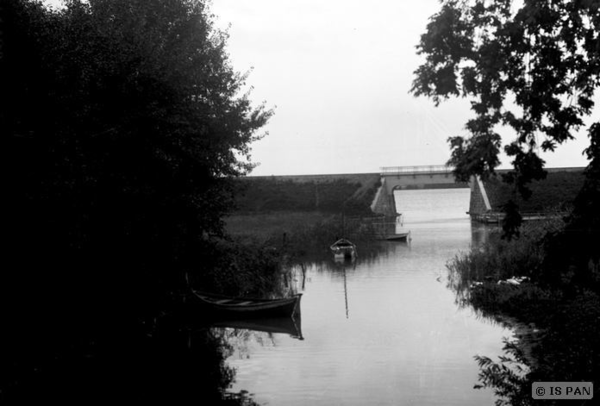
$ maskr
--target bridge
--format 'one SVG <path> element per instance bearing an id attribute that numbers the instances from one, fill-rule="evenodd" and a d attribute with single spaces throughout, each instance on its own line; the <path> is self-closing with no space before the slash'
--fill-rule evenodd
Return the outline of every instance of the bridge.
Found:
<path id="1" fill-rule="evenodd" d="M 393 217 L 397 216 L 394 190 L 419 189 L 462 188 L 468 188 L 471 186 L 467 183 L 457 183 L 454 178 L 452 172 L 454 168 L 443 165 L 432 165 L 428 166 L 412 166 L 382 167 L 380 173 L 381 185 L 371 206 L 371 210 L 375 213 Z"/>
<path id="2" fill-rule="evenodd" d="M 371 206 L 371 211 L 388 216 L 397 216 L 394 190 L 419 189 L 462 188 L 471 188 L 470 196 L 469 213 L 474 220 L 486 222 L 498 222 L 504 214 L 499 212 L 496 206 L 501 202 L 503 196 L 498 196 L 497 188 L 483 182 L 478 178 L 473 178 L 467 183 L 456 182 L 452 172 L 454 168 L 442 165 L 435 165 L 431 166 L 414 166 L 382 167 L 380 173 L 381 184 Z M 583 173 L 583 168 L 546 168 L 547 173 L 569 172 L 569 181 L 577 182 L 577 175 Z M 521 213 L 526 218 L 536 218 L 544 214 L 536 213 Z M 508 170 L 496 170 L 499 174 L 508 172 Z"/>
<path id="3" fill-rule="evenodd" d="M 392 167 L 382 167 L 381 170 L 382 183 L 386 185 L 388 192 L 392 192 L 397 189 L 411 189 L 461 187 L 469 187 L 468 184 L 456 183 L 452 172 L 454 168 L 448 166 L 439 165 L 435 166 L 414 166 Z"/>
<path id="4" fill-rule="evenodd" d="M 344 180 L 361 186 L 357 192 L 360 196 L 371 193 L 375 189 L 376 193 L 370 207 L 374 214 L 397 218 L 394 190 L 456 188 L 470 188 L 470 198 L 468 211 L 473 220 L 485 222 L 498 222 L 503 216 L 501 208 L 506 201 L 513 198 L 512 188 L 502 183 L 498 177 L 483 181 L 473 178 L 470 182 L 456 183 L 452 172 L 454 168 L 443 165 L 429 165 L 427 166 L 406 166 L 382 167 L 378 173 L 360 173 L 269 176 L 253 176 L 246 179 L 277 179 L 298 183 L 311 182 L 317 184 L 322 184 L 337 180 Z M 536 199 L 532 199 L 528 202 L 518 202 L 523 209 L 522 217 L 537 218 L 548 215 L 547 211 L 573 199 L 583 183 L 583 167 L 572 167 L 570 168 L 544 168 L 548 173 L 547 179 L 533 184 Z M 509 170 L 495 170 L 499 174 L 505 173 Z"/>

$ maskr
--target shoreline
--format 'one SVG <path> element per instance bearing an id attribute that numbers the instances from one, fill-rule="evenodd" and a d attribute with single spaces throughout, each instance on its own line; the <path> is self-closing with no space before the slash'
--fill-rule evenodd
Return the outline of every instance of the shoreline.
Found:
<path id="1" fill-rule="evenodd" d="M 517 318 L 500 313 L 497 314 L 489 315 L 493 320 L 512 331 L 512 335 L 511 339 L 522 353 L 523 361 L 528 368 L 532 370 L 539 366 L 539 364 L 533 354 L 539 342 L 541 334 L 543 334 L 543 330 L 537 328 L 534 322 L 527 323 L 519 320 Z"/>

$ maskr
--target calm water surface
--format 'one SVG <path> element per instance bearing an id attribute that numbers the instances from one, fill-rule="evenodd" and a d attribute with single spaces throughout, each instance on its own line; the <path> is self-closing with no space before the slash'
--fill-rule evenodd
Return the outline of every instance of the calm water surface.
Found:
<path id="1" fill-rule="evenodd" d="M 411 244 L 386 243 L 387 251 L 374 259 L 343 265 L 330 262 L 310 264 L 307 270 L 304 293 L 301 305 L 303 341 L 283 334 L 252 333 L 247 340 L 231 339 L 236 351 L 228 360 L 229 365 L 238 369 L 233 391 L 248 390 L 259 404 L 273 405 L 492 405 L 495 400 L 491 391 L 472 389 L 477 382 L 478 367 L 472 356 L 479 354 L 494 358 L 502 353 L 502 337 L 511 337 L 511 332 L 487 320 L 478 318 L 470 309 L 461 309 L 455 303 L 455 296 L 447 287 L 445 263 L 459 251 L 467 249 L 479 231 L 473 230 L 468 215 L 469 189 L 396 191 L 396 199 L 399 212 L 403 213 L 404 221 L 397 231 L 411 230 Z"/>

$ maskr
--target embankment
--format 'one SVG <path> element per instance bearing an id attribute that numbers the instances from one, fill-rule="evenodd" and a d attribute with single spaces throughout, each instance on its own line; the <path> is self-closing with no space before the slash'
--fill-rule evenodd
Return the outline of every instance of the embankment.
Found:
<path id="1" fill-rule="evenodd" d="M 324 251 L 337 238 L 344 236 L 363 246 L 367 245 L 373 234 L 370 226 L 363 224 L 359 219 L 374 216 L 371 206 L 380 185 L 380 177 L 378 173 L 368 174 L 319 175 L 255 177 L 240 178 L 237 185 L 239 192 L 236 197 L 237 208 L 225 221 L 228 234 L 237 239 L 250 239 L 274 247 L 281 247 L 301 256 L 309 252 L 315 253 Z"/>
<path id="2" fill-rule="evenodd" d="M 371 215 L 370 206 L 380 184 L 379 174 L 375 173 L 362 174 L 307 175 L 287 176 L 264 176 L 240 178 L 237 182 L 239 192 L 236 196 L 236 214 L 297 211 L 306 212 L 315 211 L 332 214 L 344 213 L 350 215 Z"/>
<path id="3" fill-rule="evenodd" d="M 571 204 L 582 186 L 584 181 L 583 168 L 553 168 L 548 170 L 546 178 L 542 180 L 532 182 L 529 186 L 532 192 L 530 199 L 524 199 L 516 193 L 513 185 L 502 182 L 501 176 L 505 171 L 499 171 L 500 176 L 486 180 L 484 184 L 493 211 L 501 212 L 503 207 L 509 200 L 513 200 L 518 205 L 521 212 L 534 213 L 532 212 L 544 213 L 560 211 L 564 211 L 566 207 Z"/>

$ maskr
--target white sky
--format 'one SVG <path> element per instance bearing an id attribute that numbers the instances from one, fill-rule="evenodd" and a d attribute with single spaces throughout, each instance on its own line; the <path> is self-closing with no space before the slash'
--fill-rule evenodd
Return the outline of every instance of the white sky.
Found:
<path id="1" fill-rule="evenodd" d="M 408 93 L 413 79 L 413 72 L 421 62 L 415 48 L 430 16 L 439 10 L 439 0 L 375 0 L 368 2 L 353 0 L 211 0 L 218 27 L 229 31 L 228 49 L 233 66 L 239 72 L 252 71 L 246 83 L 253 87 L 251 98 L 257 105 L 265 101 L 268 107 L 275 108 L 275 114 L 264 129 L 270 134 L 252 146 L 252 161 L 260 164 L 251 175 L 315 174 L 376 172 L 383 166 L 437 165 L 446 163 L 450 154 L 447 137 L 465 134 L 464 125 L 471 115 L 468 102 L 463 99 L 450 100 L 437 107 L 428 99 L 414 97 Z M 582 153 L 588 142 L 587 136 L 583 133 L 577 140 L 562 146 L 555 153 L 543 155 L 548 167 L 586 166 Z M 502 167 L 506 167 L 510 161 L 504 156 Z M 507 130 L 505 142 L 513 138 Z M 44 0 L 51 5 L 59 0 Z"/>
<path id="2" fill-rule="evenodd" d="M 464 99 L 447 101 L 436 108 L 431 100 L 409 95 L 414 71 L 421 62 L 414 50 L 430 16 L 439 10 L 439 0 L 374 0 L 370 2 L 351 0 L 213 0 L 213 11 L 221 28 L 230 25 L 229 54 L 234 67 L 243 73 L 253 68 L 247 83 L 254 87 L 251 98 L 258 104 L 264 100 L 271 107 L 276 106 L 275 114 L 266 127 L 269 135 L 253 145 L 252 161 L 260 163 L 251 175 L 315 174 L 328 173 L 376 172 L 382 166 L 432 165 L 444 164 L 450 156 L 447 137 L 464 134 L 463 126 L 471 115 L 468 102 Z M 586 162 L 581 154 L 588 141 L 584 134 L 577 140 L 544 157 L 548 166 L 585 166 Z M 509 159 L 503 158 L 503 166 L 509 165 Z"/>

